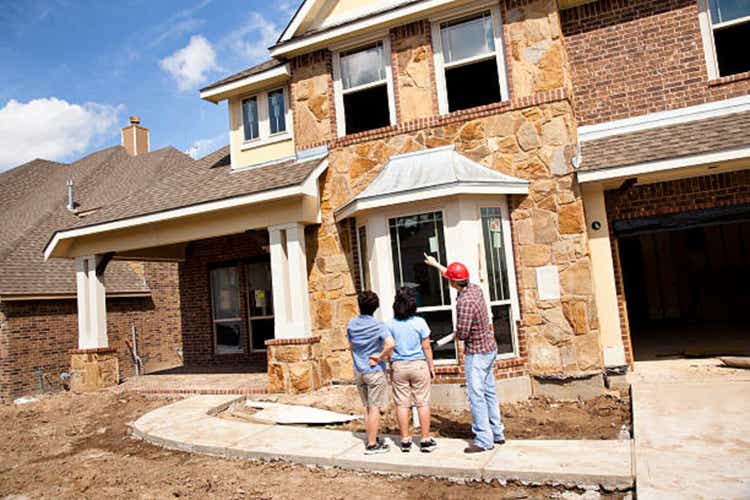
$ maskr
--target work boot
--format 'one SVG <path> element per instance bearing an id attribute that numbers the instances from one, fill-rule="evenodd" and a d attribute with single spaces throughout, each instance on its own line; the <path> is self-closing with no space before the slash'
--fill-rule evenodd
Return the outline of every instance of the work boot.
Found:
<path id="1" fill-rule="evenodd" d="M 492 448 L 487 449 L 479 446 L 475 444 L 470 445 L 464 449 L 464 453 L 469 454 L 479 453 L 487 451 L 490 451 Z"/>

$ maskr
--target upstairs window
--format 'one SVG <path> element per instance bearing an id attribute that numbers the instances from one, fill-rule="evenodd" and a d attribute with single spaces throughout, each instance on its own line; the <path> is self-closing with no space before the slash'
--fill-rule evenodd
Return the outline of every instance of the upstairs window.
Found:
<path id="1" fill-rule="evenodd" d="M 259 138 L 259 126 L 258 103 L 257 97 L 253 97 L 242 101 L 242 110 L 244 134 L 245 142 Z"/>
<path id="2" fill-rule="evenodd" d="M 392 88 L 392 80 L 390 72 L 390 46 L 386 40 L 352 50 L 342 51 L 338 53 L 334 64 L 338 129 L 340 136 L 370 130 L 395 124 Z"/>
<path id="3" fill-rule="evenodd" d="M 709 74 L 711 78 L 727 76 L 750 71 L 750 57 L 748 57 L 748 42 L 750 38 L 750 0 L 701 0 L 701 24 Z"/>
<path id="4" fill-rule="evenodd" d="M 244 141 L 247 148 L 290 138 L 287 124 L 290 120 L 287 91 L 284 87 L 244 98 L 241 102 L 241 115 Z"/>
<path id="5" fill-rule="evenodd" d="M 501 101 L 508 98 L 501 38 L 499 26 L 499 9 L 494 8 L 465 17 L 433 21 L 433 38 L 435 45 L 439 107 L 442 114 Z"/>

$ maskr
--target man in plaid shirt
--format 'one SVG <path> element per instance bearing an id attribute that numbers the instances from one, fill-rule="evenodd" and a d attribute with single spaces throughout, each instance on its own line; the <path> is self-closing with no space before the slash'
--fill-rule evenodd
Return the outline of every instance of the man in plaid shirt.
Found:
<path id="1" fill-rule="evenodd" d="M 443 266 L 433 257 L 425 254 L 425 263 L 439 270 L 442 276 L 449 280 L 450 286 L 457 290 L 458 294 L 456 305 L 457 314 L 455 336 L 465 342 L 465 366 L 467 390 L 473 421 L 472 430 L 475 435 L 474 443 L 465 449 L 465 453 L 476 453 L 490 450 L 497 444 L 505 444 L 504 429 L 500 414 L 496 391 L 496 384 L 493 369 L 497 353 L 497 347 L 489 318 L 488 309 L 480 287 L 469 282 L 469 272 L 462 263 L 452 263 L 447 268 Z"/>

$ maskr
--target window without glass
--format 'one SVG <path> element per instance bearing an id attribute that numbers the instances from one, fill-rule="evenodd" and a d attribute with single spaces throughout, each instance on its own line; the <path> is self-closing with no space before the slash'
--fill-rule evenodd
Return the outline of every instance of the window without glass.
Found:
<path id="1" fill-rule="evenodd" d="M 282 88 L 268 93 L 268 110 L 270 129 L 270 134 L 275 134 L 286 131 L 284 92 Z"/>
<path id="2" fill-rule="evenodd" d="M 498 68 L 498 52 L 492 14 L 488 11 L 478 15 L 440 24 L 440 37 L 447 104 L 447 111 L 451 112 L 496 102 L 502 99 Z"/>
<path id="3" fill-rule="evenodd" d="M 242 110 L 244 133 L 244 137 L 245 141 L 253 140 L 258 138 L 260 134 L 259 129 L 258 102 L 257 96 L 247 99 L 242 101 Z"/>
<path id="4" fill-rule="evenodd" d="M 450 296 L 448 286 L 439 273 L 424 263 L 424 253 L 431 255 L 442 262 L 446 257 L 442 213 L 435 212 L 389 219 L 394 275 L 394 280 L 397 287 L 408 287 L 414 290 L 417 298 L 418 314 L 426 320 L 432 332 L 432 338 L 437 340 L 453 332 L 453 323 Z M 435 359 L 456 360 L 455 341 L 440 347 L 433 345 Z"/>
<path id="5" fill-rule="evenodd" d="M 370 46 L 352 51 L 339 53 L 339 62 L 343 111 L 344 117 L 345 134 L 350 134 L 387 126 L 391 124 L 388 89 L 388 80 L 386 66 L 386 56 L 383 43 L 377 43 Z"/>
<path id="6" fill-rule="evenodd" d="M 707 0 L 708 4 L 716 58 L 719 76 L 727 76 L 743 72 L 750 71 L 750 57 L 748 57 L 748 41 L 750 41 L 750 0 Z"/>
<path id="7" fill-rule="evenodd" d="M 239 268 L 234 266 L 211 269 L 210 278 L 215 339 L 215 349 L 217 354 L 236 353 L 243 352 L 242 339 L 242 322 L 240 308 Z"/>
<path id="8" fill-rule="evenodd" d="M 490 299 L 490 305 L 495 337 L 498 348 L 498 354 L 514 352 L 511 318 L 511 304 L 507 273 L 506 253 L 502 221 L 502 213 L 499 207 L 481 208 L 481 216 Z"/>

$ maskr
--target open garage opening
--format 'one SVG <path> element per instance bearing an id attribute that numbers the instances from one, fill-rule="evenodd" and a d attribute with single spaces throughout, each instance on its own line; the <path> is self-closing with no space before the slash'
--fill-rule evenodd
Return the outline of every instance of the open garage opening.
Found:
<path id="1" fill-rule="evenodd" d="M 725 355 L 750 354 L 750 229 L 750 210 L 746 206 L 718 211 L 708 210 L 615 222 L 633 351 L 635 361 L 662 359 L 672 357 L 703 357 Z"/>

